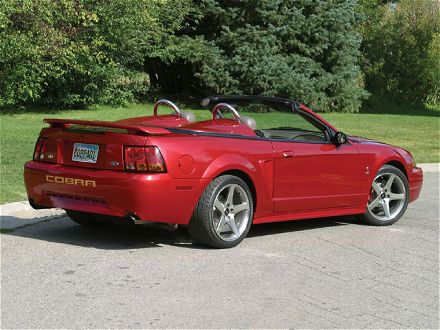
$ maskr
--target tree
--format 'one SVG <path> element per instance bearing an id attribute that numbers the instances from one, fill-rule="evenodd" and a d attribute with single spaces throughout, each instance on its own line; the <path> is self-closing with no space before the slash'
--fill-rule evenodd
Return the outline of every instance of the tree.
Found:
<path id="1" fill-rule="evenodd" d="M 439 102 L 440 98 L 439 91 L 440 80 L 439 41 L 438 35 L 440 31 L 440 4 L 436 1 L 403 0 L 396 3 L 383 3 L 383 1 L 367 0 L 360 4 L 366 18 L 362 29 L 363 39 L 362 50 L 364 59 L 363 66 L 368 90 L 392 96 L 397 100 L 413 103 Z"/>
<path id="2" fill-rule="evenodd" d="M 0 106 L 11 106 L 28 103 L 42 103 L 54 106 L 81 107 L 96 103 L 119 104 L 145 96 L 148 86 L 148 77 L 143 71 L 148 54 L 161 54 L 163 47 L 167 47 L 175 30 L 179 28 L 190 6 L 189 0 L 177 0 L 172 2 L 153 0 L 115 0 L 111 1 L 93 0 L 62 0 L 58 1 L 46 0 L 2 0 L 0 4 L 0 53 Z"/>
<path id="3" fill-rule="evenodd" d="M 0 107 L 31 103 L 49 104 L 53 106 L 81 107 L 97 103 L 119 104 L 144 98 L 151 83 L 149 94 L 156 92 L 173 94 L 242 93 L 283 96 L 300 100 L 320 111 L 357 111 L 364 93 L 358 64 L 360 37 L 355 28 L 358 20 L 355 10 L 355 0 L 316 1 L 312 0 L 112 0 L 0 0 L 0 52 Z"/>
<path id="4" fill-rule="evenodd" d="M 198 3 L 204 16 L 193 35 L 200 36 L 210 45 L 209 51 L 193 62 L 195 76 L 202 85 L 215 93 L 242 93 L 274 95 L 288 97 L 300 100 L 320 111 L 357 111 L 364 93 L 358 64 L 360 37 L 356 30 L 357 18 L 355 11 L 355 1 L 349 1 L 273 0 L 227 1 L 203 0 Z"/>

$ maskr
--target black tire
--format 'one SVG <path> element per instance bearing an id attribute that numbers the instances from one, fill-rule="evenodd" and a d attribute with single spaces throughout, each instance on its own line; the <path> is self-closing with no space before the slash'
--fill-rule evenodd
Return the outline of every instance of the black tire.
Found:
<path id="1" fill-rule="evenodd" d="M 231 175 L 223 175 L 216 178 L 209 184 L 200 198 L 196 206 L 189 224 L 188 226 L 188 230 L 192 238 L 197 242 L 203 245 L 215 248 L 230 248 L 239 244 L 246 236 L 252 223 L 254 209 L 252 195 L 248 186 L 241 178 Z M 214 227 L 213 211 L 215 199 L 223 189 L 229 185 L 239 185 L 247 195 L 249 209 L 246 211 L 248 216 L 247 225 L 243 224 L 243 232 L 237 237 L 230 241 L 226 241 L 218 235 Z"/>
<path id="2" fill-rule="evenodd" d="M 409 193 L 410 193 L 408 181 L 405 175 L 402 171 L 395 167 L 390 165 L 384 165 L 378 172 L 375 177 L 375 179 L 380 176 L 385 175 L 383 176 L 394 174 L 400 179 L 404 186 L 404 199 L 402 199 L 402 203 L 400 211 L 395 214 L 392 218 L 385 220 L 380 220 L 376 218 L 374 214 L 370 209 L 367 203 L 366 212 L 361 216 L 361 220 L 367 224 L 371 225 L 380 226 L 385 226 L 390 225 L 398 221 L 402 217 L 406 210 L 409 202 Z M 384 196 L 388 193 L 384 191 Z"/>
<path id="3" fill-rule="evenodd" d="M 74 222 L 80 225 L 88 227 L 104 227 L 108 226 L 112 224 L 112 222 L 107 219 L 106 220 L 106 216 L 78 211 L 70 210 L 65 210 L 69 218 Z"/>

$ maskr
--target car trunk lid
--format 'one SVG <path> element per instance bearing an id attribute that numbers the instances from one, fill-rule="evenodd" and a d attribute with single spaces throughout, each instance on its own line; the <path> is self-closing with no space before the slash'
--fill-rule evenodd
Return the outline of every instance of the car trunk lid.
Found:
<path id="1" fill-rule="evenodd" d="M 124 170 L 124 146 L 142 146 L 146 145 L 148 135 L 156 135 L 171 134 L 168 130 L 160 127 L 122 124 L 113 122 L 54 119 L 45 119 L 44 122 L 48 123 L 49 127 L 43 129 L 39 138 L 44 140 L 37 160 L 45 162 L 54 163 L 70 166 L 98 169 Z"/>

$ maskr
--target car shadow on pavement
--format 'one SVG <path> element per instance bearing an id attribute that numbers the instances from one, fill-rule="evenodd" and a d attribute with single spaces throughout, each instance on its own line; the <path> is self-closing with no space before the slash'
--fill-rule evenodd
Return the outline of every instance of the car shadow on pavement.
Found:
<path id="1" fill-rule="evenodd" d="M 283 233 L 290 232 L 294 232 L 306 230 L 311 230 L 320 228 L 327 227 L 341 226 L 349 224 L 357 224 L 360 222 L 352 217 L 331 217 L 327 218 L 318 218 L 302 220 L 295 220 L 282 222 L 278 222 L 254 225 L 251 228 L 247 236 L 248 237 L 254 237 L 278 234 Z"/>
<path id="2" fill-rule="evenodd" d="M 2 235 L 9 235 L 34 239 L 63 244 L 109 250 L 139 249 L 155 247 L 160 247 L 167 245 L 196 249 L 209 249 L 209 248 L 196 244 L 191 238 L 185 227 L 180 227 L 176 230 L 172 231 L 168 231 L 147 225 L 114 225 L 106 227 L 84 227 L 71 222 L 67 217 L 45 221 L 35 224 L 26 225 L 12 230 L 2 230 Z M 255 225 L 251 227 L 248 237 L 255 237 L 307 230 L 312 230 L 325 227 L 329 227 L 345 225 L 349 223 L 355 223 L 355 220 L 340 217 L 338 218 L 324 218 Z"/>

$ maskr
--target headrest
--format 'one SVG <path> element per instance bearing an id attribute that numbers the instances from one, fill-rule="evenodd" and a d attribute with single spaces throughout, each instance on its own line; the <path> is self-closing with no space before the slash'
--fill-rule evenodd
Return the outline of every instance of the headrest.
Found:
<path id="1" fill-rule="evenodd" d="M 189 122 L 191 123 L 196 122 L 196 117 L 192 112 L 182 111 L 181 112 L 181 117 L 185 119 Z"/>
<path id="2" fill-rule="evenodd" d="M 253 118 L 246 116 L 241 115 L 240 118 L 243 124 L 247 125 L 249 127 L 253 130 L 255 130 L 257 128 L 257 124 L 255 120 Z"/>

